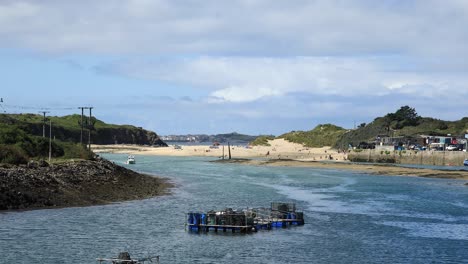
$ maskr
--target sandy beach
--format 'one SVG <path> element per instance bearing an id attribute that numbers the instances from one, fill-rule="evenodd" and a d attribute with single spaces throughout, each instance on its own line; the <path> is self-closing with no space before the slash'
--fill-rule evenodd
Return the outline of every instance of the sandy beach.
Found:
<path id="1" fill-rule="evenodd" d="M 340 153 L 330 147 L 316 148 L 308 148 L 298 144 L 289 142 L 283 139 L 277 139 L 269 141 L 271 146 L 254 146 L 250 147 L 231 145 L 231 158 L 256 158 L 279 159 L 291 159 L 305 161 L 318 161 L 323 160 L 346 161 L 346 154 Z M 223 155 L 223 146 L 221 145 L 216 148 L 209 146 L 198 145 L 188 146 L 181 146 L 179 150 L 173 145 L 166 147 L 156 147 L 129 145 L 92 145 L 93 151 L 97 153 L 103 152 L 110 153 L 123 153 L 133 155 L 139 154 L 146 155 L 179 156 L 204 156 L 221 158 Z M 228 158 L 228 148 L 226 144 L 224 147 L 224 156 Z"/>
<path id="2" fill-rule="evenodd" d="M 282 139 L 276 139 L 269 142 L 271 146 L 255 146 L 251 147 L 239 146 L 231 146 L 231 152 L 232 160 L 223 162 L 237 163 L 261 166 L 282 166 L 311 167 L 348 170 L 359 171 L 371 174 L 380 175 L 414 176 L 423 177 L 457 179 L 468 180 L 468 171 L 454 171 L 427 169 L 406 168 L 389 164 L 366 164 L 352 163 L 348 161 L 346 153 L 339 153 L 330 147 L 316 148 L 308 148 L 298 144 L 289 142 Z M 134 155 L 187 156 L 198 156 L 217 157 L 221 163 L 223 154 L 223 145 L 216 148 L 198 145 L 192 146 L 183 146 L 179 149 L 172 145 L 168 147 L 154 147 L 130 145 L 92 145 L 93 151 L 97 153 L 118 153 Z M 228 148 L 224 145 L 224 156 L 228 158 Z"/>

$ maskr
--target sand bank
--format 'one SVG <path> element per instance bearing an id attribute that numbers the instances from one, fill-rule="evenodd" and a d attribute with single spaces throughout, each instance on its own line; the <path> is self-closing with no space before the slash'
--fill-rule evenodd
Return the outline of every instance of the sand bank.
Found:
<path id="1" fill-rule="evenodd" d="M 221 162 L 263 166 L 274 166 L 307 167 L 332 169 L 349 170 L 362 172 L 375 175 L 413 176 L 421 177 L 468 180 L 468 171 L 464 170 L 440 170 L 430 169 L 412 168 L 402 167 L 391 164 L 363 164 L 347 162 L 336 162 L 314 161 L 284 160 L 261 160 L 239 159 L 230 160 L 218 161 Z"/>

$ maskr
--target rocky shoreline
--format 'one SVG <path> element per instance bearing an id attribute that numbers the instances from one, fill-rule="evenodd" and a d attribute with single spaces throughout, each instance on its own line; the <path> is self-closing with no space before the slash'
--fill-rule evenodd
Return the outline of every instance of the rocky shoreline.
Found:
<path id="1" fill-rule="evenodd" d="M 35 162 L 20 166 L 0 165 L 0 210 L 29 209 L 96 205 L 122 201 L 143 199 L 166 194 L 171 185 L 167 180 L 153 176 L 141 174 L 117 165 L 107 160 L 99 158 L 93 161 L 86 160 L 72 161 L 50 165 L 45 162 Z"/>

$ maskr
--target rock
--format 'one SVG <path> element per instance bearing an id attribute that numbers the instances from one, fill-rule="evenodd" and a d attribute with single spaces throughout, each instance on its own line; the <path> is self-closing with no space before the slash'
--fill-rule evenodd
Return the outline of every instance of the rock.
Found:
<path id="1" fill-rule="evenodd" d="M 44 160 L 40 160 L 38 166 L 41 167 L 49 167 L 49 163 Z"/>
<path id="2" fill-rule="evenodd" d="M 36 168 L 38 167 L 38 163 L 36 161 L 32 160 L 31 160 L 27 163 L 27 167 L 30 168 Z"/>
<path id="3" fill-rule="evenodd" d="M 158 195 L 165 194 L 165 189 L 171 185 L 159 178 L 138 173 L 117 165 L 104 159 L 94 161 L 84 160 L 50 165 L 45 161 L 31 162 L 23 166 L 0 166 L 0 210 L 4 210 L 24 208 L 37 208 L 55 206 L 81 206 L 101 204 L 129 200 L 149 198 Z"/>

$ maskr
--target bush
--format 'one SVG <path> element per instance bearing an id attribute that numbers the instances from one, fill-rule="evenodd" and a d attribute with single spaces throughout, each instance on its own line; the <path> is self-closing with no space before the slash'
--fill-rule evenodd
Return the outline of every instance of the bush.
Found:
<path id="1" fill-rule="evenodd" d="M 10 145 L 11 144 L 15 144 L 19 142 L 32 142 L 32 139 L 22 130 L 16 127 L 2 127 L 0 130 L 0 144 Z"/>
<path id="2" fill-rule="evenodd" d="M 32 156 L 44 156 L 44 157 L 49 155 L 49 139 L 47 138 L 40 137 L 36 137 L 34 142 L 35 144 L 35 150 Z M 52 141 L 51 146 L 51 151 L 52 157 L 60 157 L 64 155 L 64 150 L 59 144 L 54 141 Z"/>
<path id="3" fill-rule="evenodd" d="M 20 147 L 13 145 L 0 145 L 0 163 L 5 163 L 18 165 L 19 164 L 26 164 L 28 161 L 28 157 L 23 151 Z"/>
<path id="4" fill-rule="evenodd" d="M 94 153 L 88 150 L 85 146 L 78 143 L 60 142 L 60 147 L 63 148 L 64 152 L 63 157 L 69 159 L 74 158 L 87 159 L 87 160 L 91 159 L 94 155 Z"/>

